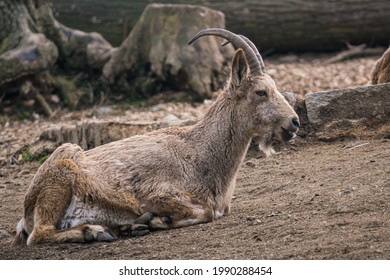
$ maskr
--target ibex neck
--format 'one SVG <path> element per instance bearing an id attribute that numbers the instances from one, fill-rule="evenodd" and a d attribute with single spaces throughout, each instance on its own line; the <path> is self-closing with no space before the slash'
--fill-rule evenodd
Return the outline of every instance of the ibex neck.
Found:
<path id="1" fill-rule="evenodd" d="M 252 136 L 249 131 L 245 128 L 246 124 L 241 121 L 235 111 L 234 105 L 232 101 L 221 95 L 215 102 L 204 117 L 193 129 L 192 133 L 199 142 L 198 147 L 203 150 L 199 151 L 199 157 L 204 159 L 204 164 L 217 171 L 218 174 L 213 175 L 230 181 L 235 175 L 240 164 L 247 151 Z"/>

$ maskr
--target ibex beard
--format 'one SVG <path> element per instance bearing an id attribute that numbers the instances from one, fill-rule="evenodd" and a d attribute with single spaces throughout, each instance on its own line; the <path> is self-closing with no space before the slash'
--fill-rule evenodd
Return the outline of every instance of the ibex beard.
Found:
<path id="1" fill-rule="evenodd" d="M 193 126 L 168 128 L 106 144 L 87 151 L 74 144 L 65 144 L 56 149 L 50 157 L 40 166 L 27 191 L 24 202 L 24 215 L 17 227 L 17 234 L 13 245 L 28 244 L 71 242 L 110 241 L 122 235 L 142 235 L 152 230 L 177 228 L 211 221 L 229 213 L 238 170 L 253 136 L 259 136 L 263 141 L 263 146 L 270 150 L 270 142 L 273 137 L 283 140 L 290 140 L 299 129 L 299 118 L 286 100 L 278 91 L 272 78 L 264 72 L 264 63 L 256 48 L 248 39 L 225 30 L 212 28 L 200 31 L 190 42 L 207 35 L 219 36 L 228 40 L 238 49 L 233 58 L 229 83 L 201 120 Z"/>

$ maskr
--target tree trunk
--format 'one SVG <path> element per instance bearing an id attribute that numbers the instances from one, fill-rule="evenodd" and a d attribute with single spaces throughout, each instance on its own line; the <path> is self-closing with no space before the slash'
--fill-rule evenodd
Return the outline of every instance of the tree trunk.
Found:
<path id="1" fill-rule="evenodd" d="M 112 48 L 110 44 L 104 40 L 100 34 L 94 33 L 86 33 L 68 28 L 56 21 L 52 15 L 50 2 L 45 0 L 9 0 L 0 2 L 0 15 L 3 20 L 0 32 L 0 85 L 26 75 L 33 75 L 48 69 L 59 59 L 68 67 L 75 69 L 95 68 L 102 67 L 105 62 L 109 59 L 108 53 Z"/>
<path id="2" fill-rule="evenodd" d="M 330 51 L 342 48 L 348 42 L 354 45 L 365 43 L 386 45 L 390 43 L 388 35 L 390 31 L 390 6 L 387 0 L 349 0 L 331 1 L 277 0 L 266 0 L 260 1 L 252 0 L 247 2 L 247 8 L 242 4 L 234 9 L 229 5 L 222 9 L 226 14 L 228 27 L 237 32 L 246 32 L 249 38 L 253 39 L 262 50 L 272 49 L 276 52 L 293 51 Z M 246 16 L 239 15 L 241 10 Z"/>
<path id="3" fill-rule="evenodd" d="M 0 1 L 0 13 L 2 21 L 1 25 L 0 34 L 0 86 L 4 84 L 15 80 L 21 77 L 38 73 L 52 66 L 55 62 L 58 56 L 58 52 L 57 47 L 42 34 L 40 32 L 42 28 L 37 24 L 37 20 L 40 16 L 39 12 L 29 0 L 26 4 L 21 1 Z"/>
<path id="4" fill-rule="evenodd" d="M 110 57 L 112 46 L 98 33 L 87 33 L 69 28 L 61 24 L 53 17 L 50 1 L 44 0 L 0 0 L 0 87 L 2 103 L 13 103 L 3 97 L 6 95 L 21 96 L 26 99 L 24 103 L 38 111 L 41 111 L 50 116 L 53 112 L 50 107 L 50 98 L 55 91 L 70 105 L 75 105 L 83 92 L 90 92 L 90 84 L 84 86 L 84 78 L 67 78 L 71 71 L 75 77 L 81 70 L 87 77 L 95 69 L 100 70 Z"/>
<path id="5" fill-rule="evenodd" d="M 263 51 L 268 50 L 276 52 L 307 51 L 333 51 L 345 47 L 345 43 L 348 42 L 354 45 L 361 44 L 389 46 L 390 40 L 388 36 L 390 32 L 390 6 L 388 0 L 349 0 L 327 1 L 281 0 L 257 0 L 237 1 L 217 0 L 213 1 L 195 0 L 160 0 L 159 3 L 175 3 L 201 5 L 221 11 L 226 15 L 226 28 L 236 33 L 244 34 L 249 38 Z M 100 1 L 98 5 L 92 5 L 86 0 L 70 0 L 66 1 L 53 0 L 54 6 L 57 7 L 58 17 L 65 23 L 77 27 L 81 26 L 87 30 L 92 28 L 101 33 L 115 45 L 120 45 L 122 38 L 122 33 L 127 29 L 122 27 L 125 21 L 129 24 L 128 30 L 132 29 L 149 1 L 137 0 L 130 1 L 124 0 L 118 0 L 114 2 L 107 0 Z M 68 12 L 71 6 L 72 11 Z"/>

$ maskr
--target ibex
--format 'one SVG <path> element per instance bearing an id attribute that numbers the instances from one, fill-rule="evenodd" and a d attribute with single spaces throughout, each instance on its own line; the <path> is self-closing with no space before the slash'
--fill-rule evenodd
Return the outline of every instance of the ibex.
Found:
<path id="1" fill-rule="evenodd" d="M 390 47 L 389 47 L 375 64 L 373 71 L 371 75 L 371 84 L 377 84 L 386 83 L 390 82 Z"/>
<path id="2" fill-rule="evenodd" d="M 200 121 L 193 126 L 185 127 L 172 127 L 106 144 L 87 151 L 74 144 L 63 144 L 40 166 L 28 189 L 24 202 L 24 216 L 18 224 L 14 244 L 28 244 L 70 242 L 108 241 L 117 239 L 117 235 L 129 234 L 136 235 L 152 230 L 177 228 L 211 221 L 229 213 L 238 170 L 253 136 L 261 136 L 263 147 L 271 148 L 271 142 L 274 137 L 286 141 L 294 137 L 300 125 L 298 117 L 286 100 L 278 91 L 272 78 L 264 72 L 264 66 L 262 60 L 253 44 L 249 44 L 241 37 L 224 29 L 210 28 L 198 32 L 190 43 L 205 35 L 215 35 L 229 40 L 237 50 L 232 61 L 230 79 L 226 87 Z"/>

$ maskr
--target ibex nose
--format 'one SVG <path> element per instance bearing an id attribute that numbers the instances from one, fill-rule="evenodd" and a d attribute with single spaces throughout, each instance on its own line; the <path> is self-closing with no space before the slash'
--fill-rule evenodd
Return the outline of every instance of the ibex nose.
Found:
<path id="1" fill-rule="evenodd" d="M 300 127 L 300 123 L 298 118 L 297 117 L 293 117 L 295 118 L 292 118 L 291 122 L 291 126 L 292 130 L 296 130 L 297 131 Z"/>

